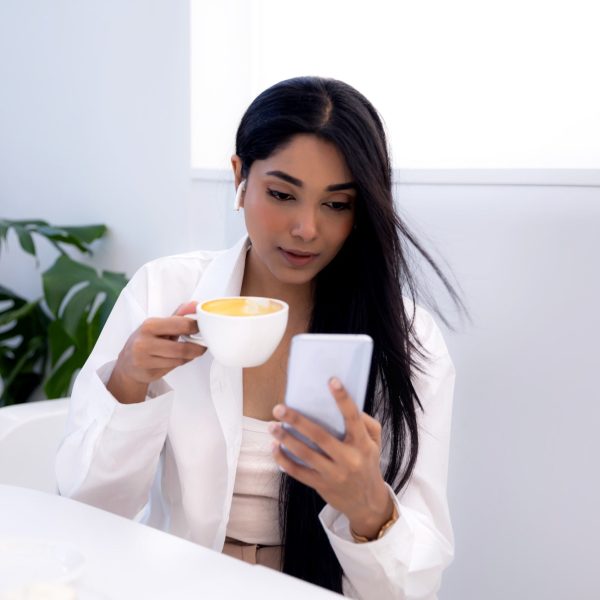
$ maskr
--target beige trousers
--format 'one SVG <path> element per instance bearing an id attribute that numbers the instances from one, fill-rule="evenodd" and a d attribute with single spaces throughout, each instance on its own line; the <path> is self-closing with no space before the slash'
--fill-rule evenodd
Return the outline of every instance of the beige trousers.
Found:
<path id="1" fill-rule="evenodd" d="M 250 564 L 257 564 L 281 571 L 281 546 L 265 546 L 254 544 L 249 544 L 228 538 L 226 538 L 222 553 L 244 561 Z"/>

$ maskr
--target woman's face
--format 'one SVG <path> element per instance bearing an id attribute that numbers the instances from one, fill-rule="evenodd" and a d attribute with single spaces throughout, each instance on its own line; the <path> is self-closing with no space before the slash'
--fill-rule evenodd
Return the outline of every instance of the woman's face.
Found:
<path id="1" fill-rule="evenodd" d="M 281 283 L 307 284 L 334 258 L 351 232 L 354 221 L 356 191 L 352 176 L 342 155 L 334 145 L 313 135 L 295 135 L 289 143 L 266 159 L 255 161 L 251 167 L 243 200 L 247 230 L 252 243 L 251 258 L 262 271 L 266 270 Z"/>

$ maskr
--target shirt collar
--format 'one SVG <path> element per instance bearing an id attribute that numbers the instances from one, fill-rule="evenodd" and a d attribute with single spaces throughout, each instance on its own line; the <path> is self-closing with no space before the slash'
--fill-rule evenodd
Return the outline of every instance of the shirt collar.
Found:
<path id="1" fill-rule="evenodd" d="M 218 254 L 208 266 L 203 274 L 199 283 L 192 295 L 192 299 L 201 303 L 209 299 L 219 297 L 236 296 L 240 294 L 245 267 L 246 254 L 251 244 L 247 234 L 237 242 L 233 247 Z"/>

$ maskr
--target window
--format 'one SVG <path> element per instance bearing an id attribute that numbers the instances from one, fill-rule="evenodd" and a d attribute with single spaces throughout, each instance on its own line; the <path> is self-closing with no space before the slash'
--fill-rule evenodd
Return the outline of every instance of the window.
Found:
<path id="1" fill-rule="evenodd" d="M 596 75 L 600 46 L 593 0 L 506 0 L 498 3 L 473 0 L 398 1 L 308 0 L 293 3 L 274 0 L 191 0 L 192 168 L 208 170 L 228 169 L 236 127 L 246 106 L 259 92 L 279 80 L 306 73 L 341 78 L 363 92 L 381 112 L 388 130 L 395 168 L 401 170 L 477 169 L 481 170 L 524 169 L 535 171 L 551 169 L 600 170 L 600 78 Z"/>

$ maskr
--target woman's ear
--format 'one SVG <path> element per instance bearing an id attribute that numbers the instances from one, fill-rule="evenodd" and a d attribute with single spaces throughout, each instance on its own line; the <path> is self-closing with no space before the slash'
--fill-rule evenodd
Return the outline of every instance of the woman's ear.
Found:
<path id="1" fill-rule="evenodd" d="M 231 163 L 233 171 L 234 179 L 234 186 L 237 191 L 242 181 L 242 162 L 241 158 L 237 155 L 233 155 L 231 158 Z"/>

